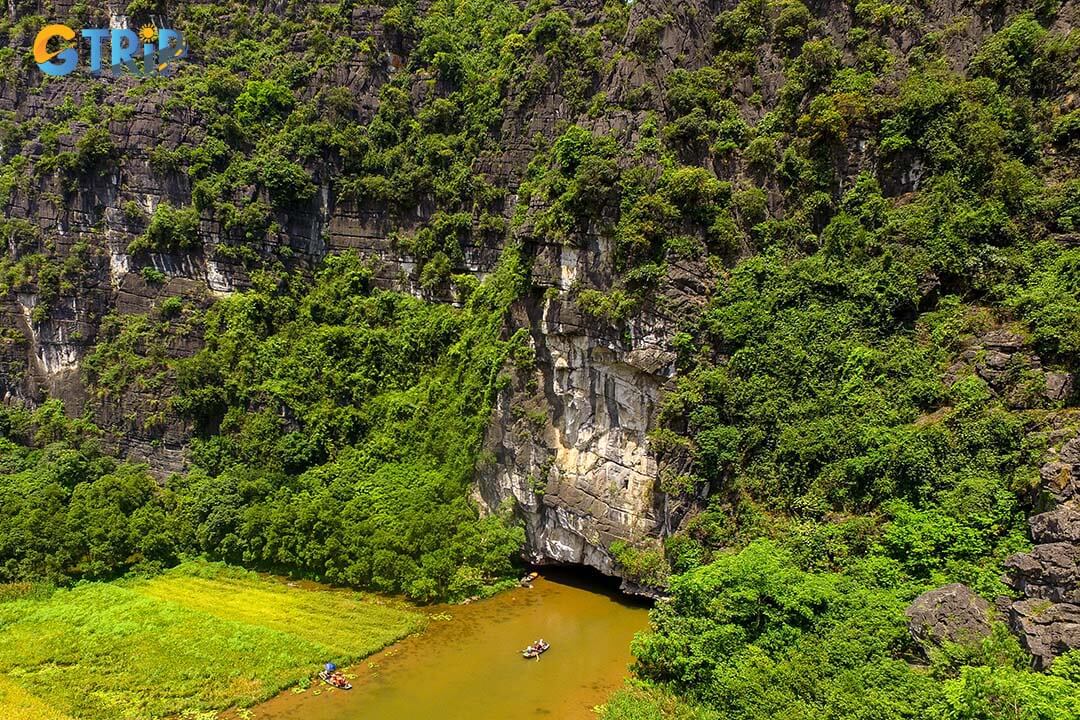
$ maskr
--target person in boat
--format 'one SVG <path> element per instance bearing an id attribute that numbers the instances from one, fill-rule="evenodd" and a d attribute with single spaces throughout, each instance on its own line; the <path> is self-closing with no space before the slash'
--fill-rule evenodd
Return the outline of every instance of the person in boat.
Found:
<path id="1" fill-rule="evenodd" d="M 546 642 L 542 639 L 540 639 L 529 645 L 524 652 L 527 656 L 539 659 L 539 657 L 548 647 Z"/>

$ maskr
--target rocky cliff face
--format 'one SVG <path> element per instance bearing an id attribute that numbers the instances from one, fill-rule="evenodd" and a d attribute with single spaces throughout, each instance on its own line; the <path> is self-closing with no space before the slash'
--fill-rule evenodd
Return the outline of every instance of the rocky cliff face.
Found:
<path id="1" fill-rule="evenodd" d="M 612 576 L 620 573 L 608 550 L 612 542 L 650 543 L 664 536 L 683 519 L 671 513 L 659 486 L 659 463 L 649 446 L 648 432 L 653 429 L 664 386 L 674 375 L 676 355 L 668 349 L 679 319 L 700 308 L 716 279 L 702 264 L 685 264 L 661 289 L 663 311 L 655 301 L 627 323 L 622 334 L 586 316 L 566 297 L 573 287 L 592 278 L 612 277 L 612 250 L 600 241 L 584 251 L 564 246 L 532 246 L 535 292 L 514 306 L 510 326 L 527 328 L 536 360 L 533 367 L 516 371 L 512 385 L 500 395 L 483 444 L 486 460 L 477 471 L 477 496 L 489 510 L 511 501 L 526 520 L 528 544 L 526 554 L 533 563 L 584 564 Z"/>
<path id="2" fill-rule="evenodd" d="M 5 209 L 12 261 L 36 252 L 59 264 L 72 257 L 84 258 L 76 277 L 47 302 L 33 275 L 5 298 L 2 391 L 6 402 L 35 404 L 47 397 L 60 397 L 73 415 L 89 410 L 122 455 L 147 462 L 160 476 L 184 470 L 190 426 L 164 408 L 171 380 L 158 387 L 97 388 L 80 363 L 101 338 L 103 318 L 109 314 L 153 314 L 169 296 L 203 308 L 217 296 L 246 288 L 259 265 L 228 254 L 229 233 L 216 218 L 200 217 L 197 249 L 130 253 L 127 246 L 145 230 L 145 219 L 164 203 L 178 208 L 191 204 L 193 186 L 184 168 L 163 170 L 152 161 L 153 152 L 201 144 L 210 118 L 191 112 L 163 112 L 169 94 L 156 90 L 137 97 L 125 119 L 108 121 L 109 135 L 120 156 L 103 172 L 38 174 L 17 185 Z M 580 249 L 526 238 L 539 288 L 553 292 L 519 301 L 510 324 L 528 328 L 538 358 L 534 372 L 501 396 L 485 441 L 495 461 L 478 472 L 477 497 L 491 510 L 513 497 L 527 522 L 530 558 L 538 562 L 583 563 L 609 573 L 617 572 L 606 550 L 612 539 L 636 540 L 657 536 L 667 521 L 656 489 L 657 461 L 649 452 L 647 438 L 663 383 L 673 374 L 673 355 L 665 347 L 674 323 L 654 312 L 635 318 L 625 333 L 585 322 L 565 295 L 576 285 L 608 287 L 612 281 L 611 249 L 595 239 Z M 402 218 L 385 208 L 346 201 L 325 181 L 310 204 L 277 214 L 276 225 L 254 249 L 258 257 L 304 272 L 327 254 L 353 249 L 374 261 L 381 285 L 450 302 L 453 293 L 419 286 L 419 261 L 395 245 L 393 234 L 422 226 L 437 208 L 426 201 Z M 557 77 L 546 91 L 527 99 L 503 120 L 498 151 L 478 161 L 478 169 L 511 193 L 504 214 L 512 214 L 516 189 L 533 154 L 532 137 L 551 137 L 571 113 Z M 380 88 L 409 59 L 411 40 L 383 31 L 379 6 L 353 9 L 354 38 L 374 42 L 380 63 L 348 62 L 322 74 L 320 81 L 346 86 L 356 100 L 356 121 L 365 122 L 375 113 Z M 139 80 L 83 77 L 46 85 L 40 95 L 25 92 L 38 82 L 36 69 L 24 68 L 0 89 L 0 108 L 22 123 L 57 118 L 61 102 L 125 103 Z M 462 264 L 453 269 L 482 277 L 493 268 L 505 238 L 476 233 L 462 244 Z M 32 165 L 55 153 L 74 153 L 91 124 L 76 122 L 54 150 L 37 141 L 25 148 Z M 603 83 L 613 94 L 624 94 L 643 80 L 644 67 L 628 67 L 626 60 Z M 167 341 L 169 357 L 187 357 L 201 346 L 197 332 L 177 333 Z M 107 4 L 89 11 L 99 22 L 123 27 L 132 24 L 122 6 Z M 594 2 L 573 9 L 578 23 L 585 27 L 597 21 L 603 4 Z M 641 112 L 628 114 L 612 128 L 631 143 Z M 685 24 L 664 43 L 699 45 L 704 41 Z M 675 296 L 705 298 L 706 289 L 697 281 L 674 292 Z M 412 93 L 419 98 L 431 90 L 418 77 Z M 49 12 L 64 18 L 73 7 L 61 2 Z M 12 22 L 32 8 L 9 7 Z M 635 11 L 634 25 L 650 15 L 645 7 Z M 24 51 L 30 35 L 12 36 Z"/>
<path id="3" fill-rule="evenodd" d="M 478 490 L 486 505 L 492 509 L 511 499 L 526 517 L 529 560 L 540 563 L 550 562 L 589 565 L 609 574 L 617 573 L 606 549 L 613 540 L 634 540 L 657 534 L 661 514 L 655 506 L 656 459 L 649 452 L 646 435 L 659 393 L 662 377 L 632 364 L 630 353 L 609 346 L 588 335 L 554 332 L 543 338 L 542 352 L 552 362 L 526 381 L 541 385 L 546 402 L 524 391 L 501 396 L 486 438 L 485 449 L 493 454 L 493 462 L 479 471 Z"/>
<path id="4" fill-rule="evenodd" d="M 55 264 L 80 257 L 78 272 L 47 298 L 32 272 L 5 298 L 0 318 L 6 331 L 0 381 L 5 402 L 35 404 L 48 397 L 61 397 L 71 414 L 90 413 L 122 455 L 146 462 L 161 476 L 184 470 L 191 425 L 167 410 L 172 378 L 164 371 L 159 386 L 102 387 L 81 362 L 111 330 L 102 320 L 110 315 L 155 315 L 166 298 L 179 297 L 192 307 L 204 308 L 216 298 L 249 287 L 252 271 L 273 261 L 303 273 L 329 254 L 354 249 L 373 261 L 379 284 L 439 301 L 454 301 L 447 287 L 421 288 L 419 259 L 399 247 L 395 238 L 425 224 L 438 207 L 429 199 L 403 215 L 377 205 L 359 204 L 340 197 L 329 178 L 319 184 L 312 203 L 276 214 L 274 227 L 253 247 L 255 261 L 229 253 L 229 230 L 205 213 L 199 218 L 197 247 L 185 250 L 129 252 L 129 244 L 146 230 L 146 221 L 160 206 L 189 207 L 194 189 L 185 168 L 161 168 L 153 154 L 205 143 L 210 118 L 191 111 L 165 111 L 168 92 L 139 93 L 139 80 L 73 76 L 68 83 L 48 83 L 38 95 L 26 92 L 39 81 L 34 68 L 23 68 L 0 87 L 0 108 L 22 124 L 56 119 L 65 97 L 74 103 L 131 104 L 125 118 L 104 121 L 118 157 L 100 172 L 31 174 L 16 185 L 5 207 L 11 261 L 39 253 Z M 647 437 L 664 381 L 672 376 L 674 355 L 665 349 L 673 318 L 645 312 L 622 332 L 584 321 L 566 294 L 575 286 L 609 287 L 612 281 L 611 249 L 596 238 L 579 249 L 535 239 L 523 232 L 539 291 L 517 303 L 508 327 L 528 327 L 537 358 L 535 369 L 500 396 L 485 442 L 493 460 L 478 471 L 476 498 L 490 511 L 512 498 L 528 526 L 528 557 L 537 562 L 582 563 L 613 575 L 617 571 L 606 549 L 612 540 L 657 537 L 667 520 L 656 489 L 657 461 L 649 451 Z M 512 215 L 517 187 L 534 152 L 533 137 L 552 138 L 571 113 L 556 77 L 545 91 L 518 100 L 502 122 L 498 150 L 476 161 L 477 169 L 510 193 L 503 214 Z M 374 43 L 377 62 L 348 61 L 322 73 L 316 83 L 346 86 L 355 100 L 354 121 L 369 122 L 377 107 L 380 88 L 408 61 L 414 40 L 383 30 L 380 7 L 362 6 L 352 10 L 353 38 Z M 493 269 L 506 237 L 475 232 L 462 242 L 461 262 L 453 270 L 482 277 Z M 33 168 L 55 154 L 74 153 L 93 123 L 74 122 L 54 149 L 36 141 L 24 148 Z M 197 328 L 169 328 L 164 353 L 171 358 L 188 357 L 202 345 Z M 122 27 L 135 23 L 118 4 L 90 8 L 90 20 Z M 622 67 L 602 82 L 620 94 L 642 79 Z M 582 27 L 596 22 L 603 4 L 589 1 L 571 9 Z M 628 114 L 613 129 L 630 142 L 641 113 Z M 411 92 L 419 100 L 432 91 L 426 79 L 418 76 Z M 705 297 L 705 288 L 692 285 L 675 291 L 675 295 Z M 74 6 L 61 2 L 48 12 L 65 18 Z M 24 52 L 31 35 L 12 33 L 11 40 Z M 8 11 L 13 22 L 33 8 L 17 6 Z"/>
<path id="5" fill-rule="evenodd" d="M 130 243 L 147 231 L 148 218 L 164 205 L 189 208 L 194 200 L 193 161 L 167 161 L 171 152 L 208 146 L 216 117 L 178 99 L 182 88 L 83 75 L 42 84 L 37 69 L 23 62 L 0 80 L 0 107 L 9 123 L 4 157 L 25 156 L 26 164 L 14 170 L 3 209 L 11 275 L 0 309 L 0 392 L 7 403 L 34 403 L 60 396 L 72 414 L 87 412 L 108 430 L 121 454 L 146 461 L 160 474 L 183 470 L 191 427 L 162 404 L 173 380 L 164 370 L 158 383 L 103 387 L 84 360 L 111 331 L 106 316 L 155 315 L 167 298 L 180 297 L 189 307 L 204 308 L 216 297 L 249 287 L 254 273 L 269 266 L 306 273 L 329 253 L 352 249 L 371 259 L 380 284 L 438 301 L 455 301 L 450 285 L 421 283 L 424 260 L 401 239 L 430 224 L 441 206 L 431 193 L 404 209 L 349 198 L 337 181 L 344 159 L 313 158 L 307 162 L 314 188 L 309 201 L 274 208 L 261 235 L 241 241 L 222 213 L 202 209 L 191 247 L 132 251 Z M 646 142 L 650 117 L 673 115 L 667 92 L 676 69 L 700 69 L 714 59 L 716 17 L 735 2 L 633 2 L 624 29 L 595 38 L 596 62 L 577 76 L 562 64 L 508 87 L 491 143 L 470 166 L 501 195 L 494 213 L 506 224 L 518 214 L 527 220 L 502 231 L 472 207 L 452 271 L 482 277 L 492 270 L 506 241 L 522 242 L 532 269 L 533 290 L 514 305 L 507 329 L 525 328 L 536 357 L 533 367 L 515 369 L 512 384 L 500 394 L 484 442 L 484 460 L 477 472 L 476 496 L 489 511 L 511 501 L 526 521 L 529 557 L 536 562 L 582 563 L 613 575 L 619 572 L 608 550 L 613 540 L 654 544 L 682 522 L 687 505 L 669 502 L 658 486 L 663 463 L 650 449 L 649 437 L 666 385 L 677 372 L 672 340 L 681 320 L 699 311 L 724 271 L 702 259 L 669 259 L 648 300 L 619 322 L 600 322 L 583 314 L 573 299 L 581 289 L 611 290 L 617 278 L 611 238 L 586 225 L 561 242 L 536 229 L 529 219 L 547 209 L 542 200 L 523 208 L 518 194 L 538 145 L 548 145 L 572 121 L 628 149 Z M 353 6 L 340 32 L 360 50 L 319 68 L 296 93 L 306 103 L 328 86 L 347 90 L 346 122 L 361 125 L 373 120 L 382 91 L 418 54 L 417 38 L 386 19 L 385 7 Z M 895 87 L 910 70 L 908 52 L 928 38 L 944 44 L 952 69 L 964 69 L 979 43 L 1018 9 L 1006 5 L 991 15 L 966 2 L 935 2 L 912 21 L 879 23 L 881 50 L 894 58 L 878 82 Z M 1009 334 L 982 337 L 949 372 L 977 372 L 1019 408 L 1038 404 L 1017 388 L 1016 374 L 1041 374 L 1043 398 L 1056 402 L 1071 393 L 1067 374 L 1043 370 L 1039 357 L 1021 350 L 1021 339 Z M 924 172 L 919 161 L 885 163 L 868 142 L 872 129 L 855 121 L 835 148 L 837 196 L 863 171 L 877 175 L 890 198 L 919 189 Z M 743 120 L 756 123 L 780 102 L 794 48 L 771 47 L 760 54 L 756 76 L 723 78 L 725 95 Z M 683 153 L 726 181 L 763 187 L 767 214 L 782 219 L 788 211 L 778 176 L 765 177 L 742 156 L 710 155 L 688 141 Z M 87 5 L 61 1 L 45 7 L 29 2 L 8 3 L 9 25 L 36 14 L 123 26 L 136 23 L 120 4 Z M 826 1 L 788 30 L 833 40 L 847 59 L 856 54 L 851 7 Z M 558 2 L 571 33 L 582 37 L 608 20 L 600 0 Z M 415 110 L 445 93 L 447 83 L 423 63 L 409 79 L 406 96 Z M 170 320 L 162 338 L 161 357 L 188 357 L 202 345 L 198 329 Z M 251 182 L 228 198 L 238 206 L 272 200 L 266 188 Z M 85 142 L 95 127 L 107 130 L 108 158 L 97 162 Z M 1062 579 L 1032 568 L 1023 588 L 1049 587 Z M 8 44 L 24 56 L 33 33 L 9 28 Z M 582 84 L 606 103 L 598 113 L 573 97 Z M 272 17 L 292 12 L 272 2 L 256 11 Z M 42 262 L 65 268 L 60 278 L 38 272 Z M 1076 8 L 1069 6 L 1056 22 L 1064 28 L 1075 20 Z M 75 115 L 67 106 L 124 110 Z M 299 55 L 311 39 L 301 33 L 289 50 Z M 745 242 L 729 250 L 729 261 L 750 252 Z M 530 33 L 545 19 L 541 13 L 522 28 Z M 618 207 L 599 207 L 596 216 L 616 216 Z M 538 69 L 550 61 L 538 53 L 529 59 Z M 58 172 L 57 157 L 75 163 Z M 1043 568 L 1041 555 L 1026 562 Z"/>
<path id="6" fill-rule="evenodd" d="M 635 541 L 659 535 L 666 519 L 656 486 L 657 462 L 649 450 L 648 437 L 664 380 L 672 375 L 674 356 L 645 337 L 623 342 L 591 332 L 573 308 L 553 298 L 518 310 L 533 331 L 531 338 L 538 359 L 533 371 L 518 374 L 513 389 L 501 395 L 485 439 L 485 450 L 492 460 L 480 468 L 477 481 L 480 498 L 492 509 L 511 499 L 526 517 L 529 559 L 536 563 L 585 564 L 612 575 L 618 573 L 606 549 L 614 540 Z"/>
<path id="7" fill-rule="evenodd" d="M 1009 583 L 1023 598 L 1005 605 L 1007 622 L 1020 638 L 1023 645 L 1033 656 L 1036 668 L 1046 668 L 1058 654 L 1080 647 L 1080 519 L 1080 509 L 1077 505 L 1076 485 L 1080 480 L 1080 437 L 1074 437 L 1052 450 L 1051 457 L 1041 470 L 1045 500 L 1055 508 L 1031 517 L 1029 523 L 1034 548 L 1029 552 L 1013 556 L 1006 561 L 1006 571 Z"/>

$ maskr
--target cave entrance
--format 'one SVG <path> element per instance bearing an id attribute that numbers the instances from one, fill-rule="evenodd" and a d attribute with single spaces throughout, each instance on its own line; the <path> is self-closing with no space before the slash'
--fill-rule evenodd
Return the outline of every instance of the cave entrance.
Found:
<path id="1" fill-rule="evenodd" d="M 527 572 L 537 572 L 548 581 L 607 596 L 625 606 L 650 608 L 655 604 L 655 600 L 645 596 L 625 593 L 620 589 L 622 582 L 619 577 L 609 576 L 590 566 L 570 564 L 545 564 L 539 565 L 527 564 Z"/>

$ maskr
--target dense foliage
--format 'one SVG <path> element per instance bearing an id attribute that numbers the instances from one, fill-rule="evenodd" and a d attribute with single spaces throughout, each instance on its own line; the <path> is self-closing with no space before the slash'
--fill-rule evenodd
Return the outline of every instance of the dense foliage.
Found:
<path id="1" fill-rule="evenodd" d="M 1057 163 L 1075 163 L 1075 146 L 1056 142 L 1061 89 L 1076 89 L 1080 35 L 1051 32 L 1032 15 L 1018 16 L 987 39 L 963 74 L 950 69 L 935 47 L 924 47 L 896 90 L 879 82 L 870 47 L 881 29 L 868 26 L 854 59 L 843 59 L 829 39 L 809 39 L 790 51 L 777 105 L 749 129 L 733 120 L 718 72 L 728 63 L 752 68 L 755 58 L 737 52 L 744 39 L 774 48 L 799 29 L 798 2 L 779 8 L 746 1 L 718 17 L 721 46 L 714 67 L 673 74 L 668 96 L 673 117 L 646 146 L 666 154 L 658 169 L 620 169 L 613 148 L 574 139 L 578 168 L 610 167 L 606 202 L 622 209 L 609 231 L 627 271 L 617 292 L 644 302 L 669 263 L 708 253 L 719 259 L 750 245 L 758 252 L 732 265 L 704 312 L 684 325 L 676 342 L 681 373 L 652 441 L 664 459 L 663 489 L 690 502 L 707 491 L 710 499 L 659 552 L 647 546 L 613 548 L 626 571 L 647 582 L 668 584 L 673 598 L 653 611 L 652 628 L 633 644 L 642 685 L 628 690 L 607 706 L 604 717 L 829 718 L 1073 718 L 1080 710 L 1074 655 L 1058 658 L 1050 675 L 1030 673 L 1026 658 L 1003 625 L 979 647 L 946 647 L 923 666 L 902 612 L 919 593 L 948 582 L 965 582 L 989 600 L 1009 592 L 1000 579 L 1003 558 L 1026 547 L 1025 525 L 1046 440 L 1046 419 L 1075 428 L 1076 417 L 1046 399 L 1045 377 L 1021 366 L 1009 368 L 1006 392 L 955 359 L 982 333 L 1004 327 L 1028 339 L 1045 358 L 1075 372 L 1078 304 L 1075 251 L 1059 238 L 1075 230 L 1077 180 Z M 728 156 L 734 151 L 754 168 L 758 185 L 784 196 L 787 213 L 776 216 L 756 187 L 723 182 L 686 162 Z M 841 180 L 836 159 L 855 131 L 875 145 L 882 169 Z M 536 174 L 535 187 L 560 208 L 603 195 L 594 182 L 588 196 L 547 190 L 569 174 L 557 155 Z M 901 200 L 890 196 L 891 167 L 917 164 L 923 176 Z M 586 312 L 599 304 L 582 292 Z"/>
<path id="2" fill-rule="evenodd" d="M 524 538 L 506 515 L 478 518 L 466 491 L 503 362 L 516 340 L 500 340 L 505 309 L 522 282 L 515 252 L 508 251 L 497 273 L 474 290 L 462 310 L 374 288 L 370 270 L 356 255 L 334 256 L 312 282 L 266 278 L 257 288 L 219 302 L 204 319 L 206 347 L 192 358 L 174 362 L 181 390 L 169 405 L 206 429 L 194 442 L 192 471 L 172 477 L 161 491 L 144 467 L 116 463 L 100 452 L 91 426 L 67 420 L 55 401 L 32 413 L 8 411 L 3 449 L 5 480 L 0 486 L 0 555 L 4 560 L 2 580 L 106 577 L 130 569 L 159 566 L 193 553 L 407 595 L 421 601 L 477 595 L 512 573 L 512 561 Z M 96 383 L 127 383 L 123 367 L 144 378 L 153 362 L 135 355 L 153 348 L 120 330 L 87 361 Z M 138 321 L 135 338 L 152 337 L 154 326 Z"/>
<path id="3" fill-rule="evenodd" d="M 640 705 L 622 697 L 608 707 L 606 717 L 689 717 L 754 719 L 785 718 L 1072 718 L 1080 711 L 1080 688 L 1077 684 L 1077 655 L 1073 652 L 1057 659 L 1050 674 L 1030 673 L 1026 656 L 1004 625 L 996 626 L 992 635 L 975 647 L 946 647 L 927 668 L 914 666 L 903 610 L 918 585 L 905 582 L 895 566 L 876 554 L 858 563 L 845 574 L 803 571 L 790 553 L 767 541 L 756 541 L 740 551 L 678 576 L 671 582 L 673 600 L 661 603 L 652 614 L 653 632 L 640 636 L 634 645 L 639 675 L 668 683 L 700 705 L 696 708 L 664 707 L 663 697 L 646 692 L 646 703 L 656 703 L 651 715 L 635 715 Z"/>
<path id="4" fill-rule="evenodd" d="M 20 410 L 6 411 L 2 418 L 4 438 L 0 442 L 3 481 L 0 485 L 0 582 L 33 579 L 56 579 L 74 575 L 91 578 L 106 577 L 132 567 L 155 567 L 175 559 L 175 548 L 165 523 L 166 501 L 157 491 L 157 485 L 144 468 L 119 463 L 103 454 L 91 428 L 66 420 L 62 405 L 54 400 L 31 414 Z M 26 446 L 33 441 L 39 449 Z"/>
<path id="5" fill-rule="evenodd" d="M 370 271 L 353 255 L 331 257 L 310 291 L 256 290 L 219 302 L 206 317 L 206 348 L 176 368 L 181 388 L 175 407 L 215 431 L 192 448 L 196 470 L 169 485 L 179 496 L 175 516 L 194 546 L 234 562 L 305 570 L 334 581 L 405 593 L 421 600 L 472 595 L 511 570 L 510 562 L 524 538 L 496 515 L 479 520 L 466 495 L 501 368 L 514 341 L 500 341 L 505 309 L 521 281 L 515 253 L 508 252 L 496 274 L 472 293 L 464 311 L 373 288 Z"/>

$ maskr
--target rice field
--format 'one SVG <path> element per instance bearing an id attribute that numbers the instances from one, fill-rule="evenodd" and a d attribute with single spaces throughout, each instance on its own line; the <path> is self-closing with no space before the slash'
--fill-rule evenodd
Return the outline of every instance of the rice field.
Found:
<path id="1" fill-rule="evenodd" d="M 308 587 L 290 587 L 281 582 L 221 566 L 196 562 L 148 580 L 87 584 L 49 594 L 0 601 L 0 717 L 22 720 L 147 719 L 249 706 L 309 677 L 327 660 L 342 664 L 358 660 L 423 627 L 425 617 L 403 605 L 372 597 Z"/>
<path id="2" fill-rule="evenodd" d="M 68 716 L 56 710 L 46 703 L 32 695 L 10 680 L 0 676 L 0 713 L 5 720 L 71 720 Z"/>

